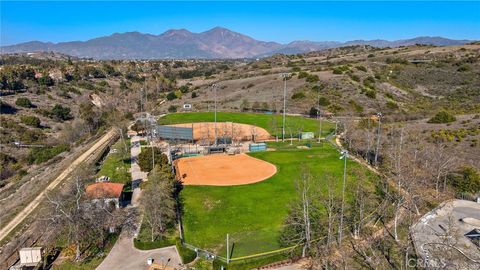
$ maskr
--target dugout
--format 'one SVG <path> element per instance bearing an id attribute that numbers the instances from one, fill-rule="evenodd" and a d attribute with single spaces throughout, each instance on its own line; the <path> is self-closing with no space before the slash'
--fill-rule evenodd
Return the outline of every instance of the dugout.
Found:
<path id="1" fill-rule="evenodd" d="M 228 145 L 232 144 L 232 137 L 218 137 L 216 143 L 216 145 Z"/>
<path id="2" fill-rule="evenodd" d="M 226 147 L 222 146 L 210 146 L 209 148 L 208 146 L 208 150 L 207 148 L 209 154 L 220 153 L 224 153 L 226 151 Z"/>

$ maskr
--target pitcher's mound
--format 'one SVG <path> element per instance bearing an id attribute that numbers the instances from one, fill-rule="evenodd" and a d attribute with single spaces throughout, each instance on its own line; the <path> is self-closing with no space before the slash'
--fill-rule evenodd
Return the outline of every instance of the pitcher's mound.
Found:
<path id="1" fill-rule="evenodd" d="M 272 164 L 256 158 L 251 157 L 245 154 L 232 155 L 220 154 L 214 155 L 183 158 L 176 161 L 177 175 L 183 182 L 184 185 L 202 185 L 225 186 L 249 184 L 262 181 L 272 176 L 276 173 L 276 167 Z"/>

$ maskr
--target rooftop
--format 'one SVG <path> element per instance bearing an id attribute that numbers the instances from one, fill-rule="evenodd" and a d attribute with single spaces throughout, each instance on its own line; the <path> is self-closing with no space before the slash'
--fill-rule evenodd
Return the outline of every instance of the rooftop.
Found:
<path id="1" fill-rule="evenodd" d="M 123 190 L 124 184 L 107 182 L 98 182 L 100 183 L 95 183 L 87 186 L 86 190 L 86 194 L 88 198 L 93 199 L 116 198 L 120 197 Z"/>

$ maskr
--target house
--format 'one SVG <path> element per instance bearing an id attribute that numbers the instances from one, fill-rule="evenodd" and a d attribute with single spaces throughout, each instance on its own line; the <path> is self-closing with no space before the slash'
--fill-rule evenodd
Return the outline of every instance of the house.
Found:
<path id="1" fill-rule="evenodd" d="M 101 202 L 107 204 L 113 203 L 118 209 L 123 198 L 123 192 L 124 184 L 107 182 L 98 182 L 93 184 L 88 185 L 86 189 L 86 196 L 93 202 Z"/>

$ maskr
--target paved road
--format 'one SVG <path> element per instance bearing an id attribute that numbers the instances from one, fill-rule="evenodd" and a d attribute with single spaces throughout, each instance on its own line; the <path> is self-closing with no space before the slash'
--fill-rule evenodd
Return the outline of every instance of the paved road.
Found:
<path id="1" fill-rule="evenodd" d="M 30 215 L 43 199 L 46 193 L 59 185 L 63 181 L 82 163 L 89 159 L 96 151 L 104 146 L 109 143 L 112 138 L 116 136 L 117 133 L 112 129 L 101 138 L 89 149 L 85 152 L 79 157 L 69 166 L 55 179 L 49 184 L 45 190 L 38 194 L 33 201 L 32 201 L 21 211 L 4 227 L 0 231 L 0 242 L 21 223 L 23 222 L 28 215 Z"/>
<path id="2" fill-rule="evenodd" d="M 145 251 L 139 250 L 134 247 L 133 242 L 134 236 L 130 236 L 125 234 L 121 234 L 120 238 L 102 263 L 97 268 L 97 270 L 110 270 L 114 269 L 119 270 L 142 270 L 147 269 L 147 258 L 153 258 L 154 262 L 162 264 L 162 261 L 166 262 L 169 258 L 171 260 L 168 265 L 177 269 L 181 269 L 181 260 L 175 246 Z M 138 136 L 131 137 L 131 156 L 132 160 L 131 167 L 132 182 L 139 182 L 147 180 L 147 173 L 141 171 L 137 162 L 137 158 L 141 151 L 140 143 L 139 142 L 142 138 Z M 139 198 L 141 195 L 141 191 L 139 187 L 136 187 L 133 192 L 131 208 L 139 206 Z"/>

